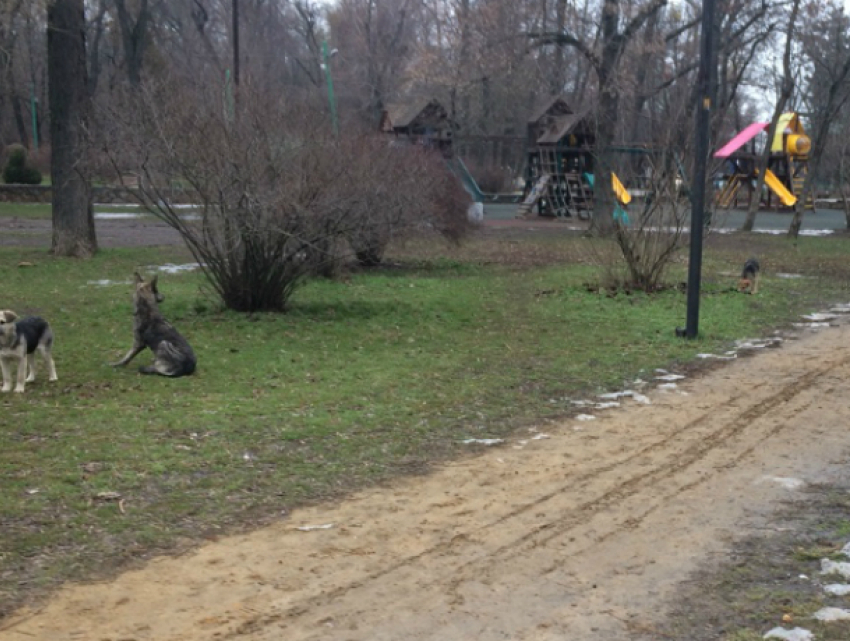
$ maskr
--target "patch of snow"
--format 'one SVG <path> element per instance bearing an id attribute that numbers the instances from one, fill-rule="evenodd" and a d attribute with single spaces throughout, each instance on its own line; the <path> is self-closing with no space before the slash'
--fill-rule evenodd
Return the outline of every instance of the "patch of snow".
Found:
<path id="1" fill-rule="evenodd" d="M 846 584 L 830 584 L 825 586 L 824 587 L 824 591 L 831 595 L 840 596 L 844 596 L 850 594 L 850 585 Z"/>
<path id="2" fill-rule="evenodd" d="M 801 487 L 806 484 L 803 480 L 791 477 L 764 476 L 758 481 L 760 482 L 769 481 L 780 485 L 786 489 L 793 490 L 799 489 Z"/>
<path id="3" fill-rule="evenodd" d="M 586 414 L 579 414 L 574 417 L 576 420 L 583 421 L 589 421 L 596 420 L 596 417 L 594 415 Z"/>
<path id="4" fill-rule="evenodd" d="M 125 212 L 98 212 L 94 214 L 94 220 L 115 220 L 136 219 L 141 218 L 143 214 L 139 213 Z"/>
<path id="5" fill-rule="evenodd" d="M 479 444 L 489 446 L 503 443 L 505 439 L 491 438 L 471 438 L 460 441 L 463 444 Z"/>
<path id="6" fill-rule="evenodd" d="M 838 574 L 846 579 L 850 579 L 850 563 L 846 562 L 836 562 L 825 558 L 821 560 L 821 574 Z"/>
<path id="7" fill-rule="evenodd" d="M 791 279 L 803 278 L 803 274 L 789 273 L 777 273 L 776 275 L 778 278 Z"/>
<path id="8" fill-rule="evenodd" d="M 815 322 L 819 322 L 833 320 L 837 318 L 837 314 L 821 313 L 813 313 L 800 316 L 805 320 Z"/>
<path id="9" fill-rule="evenodd" d="M 175 264 L 168 263 L 160 266 L 150 266 L 146 269 L 154 270 L 171 274 L 174 274 L 186 271 L 190 271 L 200 268 L 200 263 L 190 263 L 177 265 Z"/>
<path id="10" fill-rule="evenodd" d="M 735 342 L 737 349 L 758 349 L 776 346 L 784 340 L 779 337 L 770 337 L 772 338 L 760 339 L 742 339 Z"/>
<path id="11" fill-rule="evenodd" d="M 329 524 L 315 525 L 309 525 L 296 527 L 293 529 L 306 532 L 318 530 L 325 530 L 330 529 L 334 527 L 334 523 L 327 523 Z"/>
<path id="12" fill-rule="evenodd" d="M 618 407 L 622 404 L 616 401 L 610 401 L 608 402 L 600 402 L 593 405 L 594 409 L 601 410 Z"/>
<path id="13" fill-rule="evenodd" d="M 675 383 L 670 382 L 672 383 L 665 383 L 658 385 L 657 389 L 665 391 L 676 389 L 679 386 Z"/>
<path id="14" fill-rule="evenodd" d="M 738 354 L 732 354 L 720 355 L 708 353 L 699 353 L 696 357 L 703 359 L 731 360 L 736 359 Z"/>
<path id="15" fill-rule="evenodd" d="M 850 610 L 833 607 L 825 607 L 814 613 L 813 617 L 818 620 L 823 621 L 835 621 L 850 620 Z"/>
<path id="16" fill-rule="evenodd" d="M 816 329 L 830 327 L 831 324 L 828 322 L 810 322 L 808 323 L 792 323 L 793 327 Z"/>
<path id="17" fill-rule="evenodd" d="M 105 279 L 99 280 L 93 280 L 87 281 L 87 285 L 96 286 L 101 286 L 124 285 L 130 285 L 131 281 L 127 280 L 123 281 L 116 281 Z"/>
<path id="18" fill-rule="evenodd" d="M 668 381 L 672 381 L 681 380 L 687 377 L 686 376 L 671 373 L 666 373 L 655 377 L 656 380 Z"/>
<path id="19" fill-rule="evenodd" d="M 814 636 L 811 631 L 801 628 L 794 628 L 790 630 L 780 627 L 776 627 L 766 633 L 763 638 L 766 639 L 780 639 L 784 641 L 814 641 Z"/>
<path id="20" fill-rule="evenodd" d="M 841 551 L 841 553 L 845 556 L 850 557 L 850 542 L 848 542 L 848 543 L 844 545 Z"/>
<path id="21" fill-rule="evenodd" d="M 651 404 L 650 398 L 633 390 L 624 390 L 624 391 L 608 393 L 598 395 L 599 398 L 603 399 L 616 400 L 622 398 L 630 397 L 635 401 L 642 404 Z"/>

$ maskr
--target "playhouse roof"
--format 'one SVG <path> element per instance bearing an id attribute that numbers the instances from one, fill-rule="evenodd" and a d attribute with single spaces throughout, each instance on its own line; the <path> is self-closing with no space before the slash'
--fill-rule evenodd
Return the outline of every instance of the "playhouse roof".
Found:
<path id="1" fill-rule="evenodd" d="M 529 123 L 536 123 L 548 116 L 554 117 L 572 114 L 575 113 L 563 95 L 556 95 L 540 107 L 529 119 Z"/>
<path id="2" fill-rule="evenodd" d="M 409 128 L 415 124 L 424 124 L 433 125 L 439 122 L 448 120 L 448 115 L 444 107 L 434 98 L 423 98 L 416 102 L 410 103 L 400 103 L 388 105 L 384 111 L 381 126 L 382 131 L 391 131 L 399 129 Z"/>
<path id="3" fill-rule="evenodd" d="M 537 139 L 537 144 L 556 144 L 567 135 L 580 127 L 585 119 L 586 114 L 568 114 L 570 115 L 557 116 L 552 118 L 550 123 L 543 132 Z"/>

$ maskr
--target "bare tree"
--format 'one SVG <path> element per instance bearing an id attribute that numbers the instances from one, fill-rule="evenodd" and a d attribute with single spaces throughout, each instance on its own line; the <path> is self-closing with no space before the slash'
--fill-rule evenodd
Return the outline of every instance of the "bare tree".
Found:
<path id="1" fill-rule="evenodd" d="M 816 208 L 816 198 L 812 198 L 816 182 L 820 176 L 822 164 L 834 122 L 840 111 L 850 98 L 850 44 L 848 38 L 850 27 L 843 7 L 835 3 L 825 7 L 818 3 L 816 7 L 810 5 L 810 14 L 823 12 L 828 16 L 827 20 L 819 25 L 821 29 L 809 30 L 802 49 L 812 63 L 813 71 L 809 79 L 809 93 L 813 98 L 812 110 L 815 132 L 802 192 L 795 206 L 794 216 L 789 226 L 788 238 L 797 238 L 801 227 L 806 204 L 810 199 Z"/>
<path id="2" fill-rule="evenodd" d="M 85 154 L 85 131 L 91 111 L 88 93 L 85 36 L 86 27 L 83 0 L 50 0 L 47 12 L 48 76 L 52 153 L 51 160 L 53 219 L 52 253 L 64 256 L 89 257 L 98 251 L 89 183 L 82 161 Z"/>
<path id="3" fill-rule="evenodd" d="M 667 4 L 667 0 L 648 0 L 622 25 L 622 8 L 620 0 L 603 0 L 599 13 L 600 37 L 598 47 L 572 32 L 532 33 L 527 34 L 538 46 L 547 45 L 566 46 L 575 48 L 589 61 L 595 72 L 598 84 L 598 103 L 596 111 L 596 183 L 599 187 L 594 193 L 594 227 L 605 234 L 614 230 L 613 214 L 615 203 L 613 191 L 606 186 L 611 185 L 615 158 L 613 147 L 617 125 L 621 116 L 621 92 L 618 74 L 622 58 L 627 46 L 647 21 Z"/>
<path id="4" fill-rule="evenodd" d="M 786 28 L 782 75 L 780 82 L 780 87 L 767 133 L 767 138 L 763 152 L 758 162 L 758 173 L 755 192 L 756 197 L 751 200 L 744 223 L 740 230 L 749 232 L 753 230 L 764 184 L 765 176 L 778 122 L 794 92 L 796 84 L 792 60 L 793 37 L 800 5 L 800 0 L 793 0 Z"/>

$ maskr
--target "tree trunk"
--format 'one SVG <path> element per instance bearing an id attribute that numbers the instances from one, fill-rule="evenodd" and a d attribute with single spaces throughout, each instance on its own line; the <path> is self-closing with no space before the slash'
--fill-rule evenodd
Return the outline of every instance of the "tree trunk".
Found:
<path id="1" fill-rule="evenodd" d="M 619 112 L 619 97 L 617 89 L 610 83 L 606 83 L 601 90 L 596 131 L 594 169 L 594 205 L 592 225 L 594 231 L 603 235 L 610 234 L 614 228 L 614 209 L 616 205 L 613 189 L 614 153 L 612 149 L 615 136 L 616 119 Z"/>
<path id="2" fill-rule="evenodd" d="M 118 15 L 128 79 L 132 87 L 137 87 L 141 82 L 141 76 L 147 40 L 147 28 L 150 16 L 147 0 L 141 0 L 135 22 L 132 18 L 124 0 L 114 0 Z"/>
<path id="3" fill-rule="evenodd" d="M 30 137 L 26 126 L 26 122 L 21 102 L 22 102 L 19 96 L 13 94 L 11 101 L 16 125 L 21 144 L 26 148 L 30 148 Z"/>
<path id="4" fill-rule="evenodd" d="M 52 252 L 60 256 L 91 257 L 97 250 L 97 245 L 89 184 L 83 168 L 83 158 L 85 150 L 85 128 L 89 118 L 90 104 L 88 96 L 87 65 L 85 45 L 85 27 L 84 0 L 52 0 L 48 5 L 47 39 L 48 51 L 48 85 L 50 116 L 53 225 Z"/>

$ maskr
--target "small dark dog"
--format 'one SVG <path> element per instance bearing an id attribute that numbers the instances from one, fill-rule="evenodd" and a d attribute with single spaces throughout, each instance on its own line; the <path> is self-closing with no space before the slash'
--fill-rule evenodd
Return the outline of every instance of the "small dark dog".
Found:
<path id="1" fill-rule="evenodd" d="M 149 347 L 154 352 L 155 358 L 152 366 L 143 366 L 138 370 L 144 374 L 155 374 L 171 377 L 190 375 L 195 371 L 197 359 L 189 343 L 159 312 L 158 305 L 163 299 L 157 288 L 157 276 L 147 282 L 136 272 L 135 277 L 134 308 L 134 337 L 133 346 L 122 359 L 112 366 L 124 366 L 143 350 Z"/>
<path id="2" fill-rule="evenodd" d="M 52 355 L 54 336 L 49 324 L 42 318 L 33 316 L 19 319 L 16 313 L 9 310 L 2 310 L 0 314 L 0 367 L 3 379 L 2 392 L 9 392 L 12 388 L 12 370 L 14 365 L 17 369 L 16 383 L 14 391 L 22 394 L 25 390 L 25 383 L 34 381 L 36 373 L 35 362 L 35 350 L 40 351 L 48 368 L 49 381 L 58 380 Z"/>
<path id="3" fill-rule="evenodd" d="M 738 288 L 739 292 L 745 292 L 749 291 L 750 294 L 757 294 L 760 277 L 760 266 L 758 260 L 751 258 L 745 262 L 739 281 Z"/>

